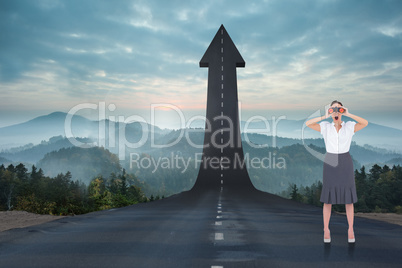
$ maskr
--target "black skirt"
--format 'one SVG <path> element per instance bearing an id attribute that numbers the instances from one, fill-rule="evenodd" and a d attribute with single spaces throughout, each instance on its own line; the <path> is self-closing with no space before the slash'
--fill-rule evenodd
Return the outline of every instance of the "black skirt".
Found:
<path id="1" fill-rule="evenodd" d="M 323 170 L 323 185 L 321 194 L 320 201 L 327 204 L 349 204 L 357 202 L 357 197 L 354 174 L 353 162 L 349 152 L 345 153 L 339 154 L 326 153 L 325 158 Z"/>

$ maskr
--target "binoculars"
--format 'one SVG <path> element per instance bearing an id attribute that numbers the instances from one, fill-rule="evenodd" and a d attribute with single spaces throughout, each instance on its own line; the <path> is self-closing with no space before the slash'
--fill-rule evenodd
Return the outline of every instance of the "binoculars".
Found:
<path id="1" fill-rule="evenodd" d="M 342 107 L 331 107 L 328 109 L 328 113 L 331 114 L 337 112 L 342 114 L 346 112 L 346 109 Z"/>

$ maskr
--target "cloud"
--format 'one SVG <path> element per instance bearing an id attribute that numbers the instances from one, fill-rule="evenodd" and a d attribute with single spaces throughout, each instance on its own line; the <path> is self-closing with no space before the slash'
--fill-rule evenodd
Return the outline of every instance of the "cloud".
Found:
<path id="1" fill-rule="evenodd" d="M 207 70 L 199 68 L 198 63 L 220 25 L 224 24 L 246 62 L 246 68 L 238 70 L 239 92 L 245 107 L 275 107 L 274 102 L 295 110 L 300 109 L 300 100 L 306 108 L 328 102 L 334 96 L 346 99 L 352 106 L 364 109 L 366 101 L 382 105 L 387 109 L 398 109 L 402 100 L 400 95 L 402 56 L 401 52 L 402 26 L 402 1 L 316 1 L 282 1 L 276 0 L 247 2 L 238 0 L 206 1 L 99 1 L 95 0 L 83 1 L 17 1 L 0 1 L 0 97 L 9 101 L 1 110 L 24 106 L 33 96 L 36 102 L 32 109 L 56 103 L 60 105 L 71 105 L 82 100 L 113 99 L 117 105 L 128 107 L 128 100 L 134 100 L 143 107 L 154 101 L 176 102 L 185 107 L 201 107 L 205 104 Z M 27 87 L 32 94 L 26 95 Z M 185 105 L 185 100 L 192 105 Z"/>

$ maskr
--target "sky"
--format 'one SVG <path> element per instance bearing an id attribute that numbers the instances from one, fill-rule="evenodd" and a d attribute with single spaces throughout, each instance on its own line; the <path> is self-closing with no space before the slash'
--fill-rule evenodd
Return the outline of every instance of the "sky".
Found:
<path id="1" fill-rule="evenodd" d="M 68 112 L 72 109 L 90 104 L 95 108 L 80 109 L 79 113 L 93 119 L 99 118 L 105 104 L 106 117 L 113 118 L 134 116 L 163 127 L 175 127 L 181 115 L 187 121 L 196 116 L 205 116 L 208 69 L 199 67 L 199 61 L 222 23 L 246 62 L 245 68 L 238 68 L 238 93 L 242 120 L 256 116 L 268 118 L 281 116 L 297 120 L 305 119 L 335 99 L 342 101 L 351 113 L 361 116 L 371 122 L 402 129 L 402 1 L 356 0 L 282 0 L 250 1 L 228 0 L 174 0 L 114 1 L 92 0 L 2 0 L 0 4 L 0 127 L 19 123 L 56 111 Z"/>

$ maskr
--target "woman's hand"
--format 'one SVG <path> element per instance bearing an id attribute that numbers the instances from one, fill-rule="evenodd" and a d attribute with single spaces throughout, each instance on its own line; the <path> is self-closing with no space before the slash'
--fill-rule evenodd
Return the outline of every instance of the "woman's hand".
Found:
<path id="1" fill-rule="evenodd" d="M 345 107 L 341 107 L 345 109 L 345 112 L 343 114 L 344 116 L 348 116 L 348 117 L 352 114 L 349 113 L 349 109 Z"/>
<path id="2" fill-rule="evenodd" d="M 342 115 L 344 115 L 356 121 L 357 121 L 356 126 L 355 124 L 354 132 L 356 132 L 362 129 L 368 125 L 368 121 L 358 116 L 351 114 L 347 108 L 346 107 L 342 107 L 345 109 L 345 113 Z"/>

